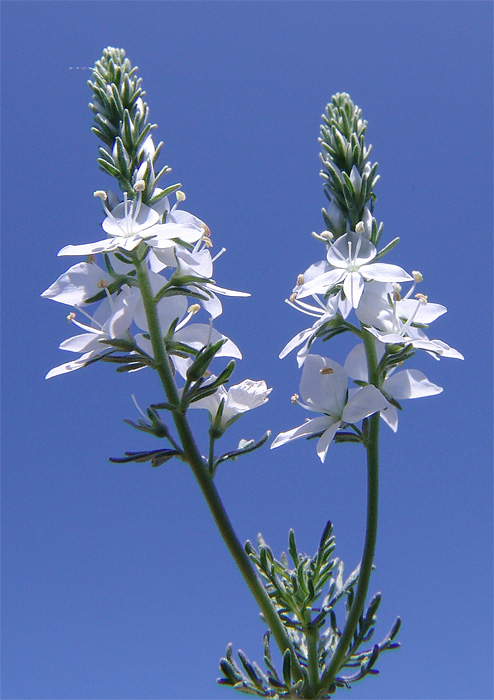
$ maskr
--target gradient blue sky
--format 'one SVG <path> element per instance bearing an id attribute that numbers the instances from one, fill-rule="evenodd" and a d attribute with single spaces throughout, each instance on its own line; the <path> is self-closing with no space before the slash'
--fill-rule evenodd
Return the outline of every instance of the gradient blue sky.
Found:
<path id="1" fill-rule="evenodd" d="M 269 403 L 241 420 L 225 444 L 296 426 L 306 416 L 289 402 L 300 376 L 293 356 L 278 361 L 278 351 L 307 321 L 284 303 L 297 275 L 323 254 L 309 232 L 322 229 L 322 195 L 317 142 L 321 113 L 334 92 L 347 91 L 364 112 L 380 173 L 376 214 L 384 223 L 383 242 L 402 237 L 387 261 L 424 272 L 423 292 L 450 310 L 434 325 L 434 335 L 463 351 L 466 362 L 421 357 L 413 364 L 446 389 L 440 396 L 406 403 L 397 436 L 383 426 L 380 530 L 372 589 L 383 593 L 377 632 L 382 637 L 398 614 L 402 617 L 401 650 L 380 657 L 380 674 L 340 694 L 355 699 L 492 699 L 492 484 L 491 480 L 492 216 L 492 4 L 488 2 L 2 2 L 3 474 L 3 594 L 2 697 L 6 699 L 227 699 L 241 696 L 215 684 L 218 661 L 229 641 L 260 662 L 263 625 L 186 467 L 173 463 L 155 470 L 146 465 L 112 465 L 106 458 L 153 444 L 121 421 L 136 416 L 130 393 L 143 404 L 161 399 L 152 374 L 120 377 L 104 364 L 45 382 L 44 373 L 67 357 L 57 346 L 68 334 L 65 309 L 38 296 L 68 265 L 55 254 L 65 244 L 97 240 L 101 215 L 92 191 L 111 184 L 96 166 L 97 140 L 90 132 L 88 71 L 70 68 L 91 66 L 107 45 L 123 47 L 143 78 L 157 137 L 165 142 L 163 161 L 174 167 L 169 180 L 183 182 L 189 210 L 208 222 L 216 248 L 228 248 L 214 270 L 218 284 L 252 292 L 252 299 L 228 300 L 217 326 L 243 348 L 234 379 L 263 378 L 274 388 Z M 277 553 L 286 548 L 288 529 L 294 526 L 301 549 L 313 553 L 326 519 L 334 521 L 339 555 L 352 569 L 359 561 L 363 536 L 365 470 L 363 450 L 348 445 L 332 446 L 324 466 L 317 460 L 313 443 L 299 442 L 224 466 L 217 483 L 241 539 L 254 539 L 260 530 Z M 318 350 L 342 362 L 347 345 L 337 340 Z M 205 415 L 196 424 L 206 429 Z"/>

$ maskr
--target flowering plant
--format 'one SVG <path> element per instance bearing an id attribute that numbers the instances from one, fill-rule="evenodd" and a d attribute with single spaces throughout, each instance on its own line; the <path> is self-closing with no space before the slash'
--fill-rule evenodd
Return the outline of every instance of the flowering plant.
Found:
<path id="1" fill-rule="evenodd" d="M 223 538 L 260 609 L 268 629 L 264 638 L 264 671 L 239 651 L 240 666 L 234 659 L 231 644 L 220 664 L 222 675 L 219 682 L 243 692 L 269 698 L 329 698 L 338 689 L 377 672 L 375 666 L 381 651 L 396 648 L 399 617 L 383 640 L 368 647 L 380 600 L 379 593 L 366 605 L 377 534 L 378 472 L 378 439 L 381 418 L 396 432 L 401 400 L 435 395 L 443 390 L 417 369 L 401 369 L 420 349 L 435 358 L 463 358 L 458 351 L 426 335 L 427 326 L 447 310 L 415 290 L 423 275 L 380 260 L 398 243 L 397 238 L 379 250 L 383 226 L 374 216 L 377 163 L 369 163 L 370 146 L 365 143 L 366 122 L 347 94 L 336 94 L 327 106 L 321 131 L 323 175 L 329 206 L 323 213 L 325 231 L 314 235 L 324 246 L 325 257 L 299 276 L 287 303 L 316 320 L 284 346 L 280 358 L 297 348 L 297 362 L 302 371 L 299 393 L 292 400 L 315 415 L 299 426 L 279 434 L 270 445 L 273 449 L 300 438 L 316 438 L 316 454 L 324 463 L 332 441 L 359 443 L 366 449 L 368 472 L 368 511 L 362 563 L 345 579 L 343 562 L 333 556 L 335 546 L 331 523 L 327 523 L 313 558 L 298 552 L 293 531 L 289 534 L 290 565 L 284 553 L 279 561 L 260 535 L 257 551 L 249 541 L 243 547 L 233 528 L 213 480 L 219 465 L 257 450 L 269 440 L 269 430 L 257 440 L 244 440 L 224 453 L 217 453 L 217 442 L 245 412 L 265 404 L 272 389 L 263 381 L 248 379 L 229 385 L 241 349 L 212 325 L 223 313 L 219 296 L 249 296 L 217 285 L 212 270 L 221 253 L 213 257 L 210 230 L 198 217 L 180 208 L 185 198 L 180 185 L 157 186 L 170 168 L 156 169 L 162 143 L 155 146 L 141 82 L 122 50 L 108 47 L 93 69 L 93 132 L 103 142 L 98 163 L 105 173 L 116 179 L 120 192 L 97 190 L 105 214 L 102 227 L 106 237 L 95 242 L 64 246 L 58 255 L 86 257 L 69 268 L 41 295 L 73 308 L 67 319 L 82 331 L 62 342 L 60 348 L 78 356 L 48 371 L 47 378 L 78 370 L 98 361 L 114 363 L 118 372 L 156 371 L 163 391 L 159 401 L 142 410 L 136 405 L 141 417 L 130 425 L 165 441 L 164 448 L 126 453 L 111 460 L 118 463 L 149 462 L 155 468 L 175 457 L 191 467 Z M 358 342 L 342 364 L 312 352 L 312 345 L 346 332 L 355 335 Z M 188 409 L 204 409 L 209 413 L 208 450 L 203 456 L 188 419 Z M 282 655 L 282 670 L 276 669 L 269 646 L 272 635 Z M 345 602 L 344 625 L 338 626 L 336 612 Z M 204 323 L 192 322 L 198 312 L 208 317 Z"/>

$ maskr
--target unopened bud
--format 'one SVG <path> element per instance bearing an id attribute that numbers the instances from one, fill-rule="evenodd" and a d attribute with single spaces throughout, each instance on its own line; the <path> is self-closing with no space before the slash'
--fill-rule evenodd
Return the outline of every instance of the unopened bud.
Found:
<path id="1" fill-rule="evenodd" d="M 363 221 L 361 221 L 357 223 L 355 227 L 355 231 L 356 233 L 361 234 L 365 232 L 365 226 Z"/>
<path id="2" fill-rule="evenodd" d="M 418 271 L 412 271 L 412 273 L 411 273 L 415 281 L 416 282 L 418 283 L 423 281 L 423 277 L 421 273 Z"/>
<path id="3" fill-rule="evenodd" d="M 134 190 L 137 192 L 142 192 L 145 190 L 146 186 L 146 184 L 144 180 L 141 179 L 137 181 L 134 186 Z"/>
<path id="4" fill-rule="evenodd" d="M 419 300 L 421 303 L 426 304 L 428 303 L 428 299 L 426 295 L 419 293 L 418 292 L 415 296 L 415 298 Z"/>
<path id="5" fill-rule="evenodd" d="M 93 193 L 94 198 L 95 197 L 98 197 L 104 201 L 106 201 L 108 197 L 106 192 L 102 190 L 98 190 Z"/>
<path id="6" fill-rule="evenodd" d="M 297 403 L 299 399 L 299 395 L 296 393 L 291 396 L 291 402 L 292 404 L 296 404 Z"/>
<path id="7" fill-rule="evenodd" d="M 325 367 L 320 370 L 320 374 L 325 375 L 330 375 L 334 373 L 334 371 L 332 368 L 328 367 Z"/>
<path id="8" fill-rule="evenodd" d="M 179 191 L 176 192 L 176 200 L 179 201 L 184 201 L 186 198 L 186 196 L 184 192 L 179 190 Z"/>
<path id="9" fill-rule="evenodd" d="M 299 286 L 303 285 L 304 283 L 304 278 L 303 274 L 299 274 L 297 277 L 297 280 L 296 285 Z"/>

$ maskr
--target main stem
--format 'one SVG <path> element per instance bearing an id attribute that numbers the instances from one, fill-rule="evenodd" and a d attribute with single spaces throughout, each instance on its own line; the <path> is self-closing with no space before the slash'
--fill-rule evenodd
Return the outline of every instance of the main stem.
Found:
<path id="1" fill-rule="evenodd" d="M 258 577 L 244 549 L 235 532 L 224 507 L 211 475 L 197 447 L 185 415 L 178 408 L 180 399 L 175 382 L 169 357 L 164 347 L 163 338 L 145 262 L 136 260 L 135 264 L 139 286 L 144 304 L 156 367 L 168 401 L 173 406 L 178 407 L 171 412 L 184 452 L 184 459 L 190 466 L 199 485 L 223 539 L 256 601 L 282 653 L 290 649 L 296 678 L 302 678 L 302 672 L 291 642 L 274 606 Z"/>
<path id="2" fill-rule="evenodd" d="M 341 637 L 328 666 L 321 679 L 320 690 L 326 690 L 332 685 L 338 672 L 343 665 L 364 607 L 368 591 L 377 538 L 379 483 L 379 467 L 378 446 L 380 415 L 376 413 L 366 420 L 368 430 L 366 439 L 368 484 L 367 489 L 367 510 L 366 533 L 357 591 Z M 378 364 L 374 337 L 364 328 L 362 333 L 367 359 L 369 382 L 379 388 Z"/>

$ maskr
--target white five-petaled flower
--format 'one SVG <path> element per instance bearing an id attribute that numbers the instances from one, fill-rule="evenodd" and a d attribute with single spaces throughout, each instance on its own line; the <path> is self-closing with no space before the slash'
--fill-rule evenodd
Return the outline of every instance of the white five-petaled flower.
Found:
<path id="1" fill-rule="evenodd" d="M 213 422 L 216 417 L 220 406 L 223 401 L 223 408 L 220 425 L 218 427 L 224 430 L 241 414 L 247 411 L 260 406 L 267 402 L 272 389 L 267 387 L 265 380 L 256 381 L 250 379 L 246 379 L 241 382 L 226 389 L 224 385 L 221 385 L 214 394 L 199 400 L 190 404 L 190 408 L 204 408 L 208 410 L 211 416 Z M 212 374 L 211 381 L 215 378 Z"/>
<path id="2" fill-rule="evenodd" d="M 134 250 L 140 242 L 145 241 L 148 245 L 157 249 L 165 249 L 175 246 L 175 239 L 183 240 L 187 243 L 195 243 L 203 234 L 204 229 L 198 219 L 189 215 L 182 219 L 183 223 L 177 221 L 176 216 L 163 224 L 159 223 L 162 215 L 155 209 L 142 204 L 142 193 L 138 192 L 136 200 L 128 200 L 126 193 L 124 200 L 110 211 L 103 202 L 107 216 L 102 223 L 102 227 L 108 235 L 106 239 L 92 243 L 66 246 L 59 251 L 58 255 L 88 255 L 113 251 L 118 248 L 128 251 Z"/>
<path id="3" fill-rule="evenodd" d="M 428 302 L 423 295 L 419 294 L 416 299 L 406 298 L 395 300 L 392 285 L 374 283 L 367 285 L 356 313 L 360 321 L 368 327 L 368 331 L 383 343 L 396 344 L 411 344 L 414 348 L 424 350 L 437 359 L 444 357 L 464 359 L 462 354 L 439 339 L 429 339 L 420 326 L 426 326 L 448 311 L 443 305 Z"/>
<path id="4" fill-rule="evenodd" d="M 399 266 L 383 263 L 372 263 L 377 254 L 377 249 L 364 235 L 350 232 L 338 238 L 329 248 L 327 254 L 327 259 L 330 269 L 304 284 L 297 291 L 297 298 L 302 298 L 316 294 L 324 294 L 337 285 L 342 284 L 345 296 L 350 302 L 353 308 L 357 309 L 364 289 L 365 282 L 372 280 L 388 282 L 410 281 L 414 278 Z"/>
<path id="5" fill-rule="evenodd" d="M 379 390 L 371 384 L 357 390 L 348 391 L 348 375 L 342 366 L 332 360 L 316 355 L 309 355 L 305 362 L 300 385 L 301 405 L 309 411 L 324 414 L 316 418 L 310 419 L 300 426 L 279 434 L 272 443 L 271 448 L 275 448 L 295 439 L 321 434 L 317 443 L 317 454 L 323 463 L 330 444 L 338 430 L 346 424 L 352 424 L 388 407 L 388 402 Z"/>
<path id="6" fill-rule="evenodd" d="M 424 374 L 417 370 L 403 370 L 397 371 L 391 370 L 383 382 L 382 389 L 385 396 L 400 401 L 406 399 L 418 398 L 436 395 L 443 391 L 442 387 L 430 382 Z M 347 356 L 344 367 L 349 376 L 355 380 L 368 382 L 368 371 L 364 345 L 359 343 Z M 395 406 L 390 404 L 380 412 L 381 417 L 395 433 L 398 426 L 398 412 Z M 375 340 L 378 361 L 383 357 L 385 348 L 383 344 Z"/>

